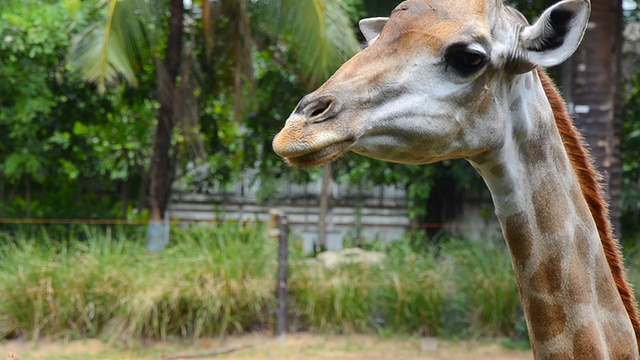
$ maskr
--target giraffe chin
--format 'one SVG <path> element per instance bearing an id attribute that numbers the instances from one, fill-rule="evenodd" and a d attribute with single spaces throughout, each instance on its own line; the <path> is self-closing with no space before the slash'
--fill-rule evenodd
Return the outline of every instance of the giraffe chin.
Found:
<path id="1" fill-rule="evenodd" d="M 285 161 L 291 166 L 301 168 L 316 167 L 330 162 L 337 159 L 348 151 L 349 147 L 353 144 L 353 140 L 347 140 L 329 145 L 321 149 L 298 156 L 289 157 L 285 157 Z"/>

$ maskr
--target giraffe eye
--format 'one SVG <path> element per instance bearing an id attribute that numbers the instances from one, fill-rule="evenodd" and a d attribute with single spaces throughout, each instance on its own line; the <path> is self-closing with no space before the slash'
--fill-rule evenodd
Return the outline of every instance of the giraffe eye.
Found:
<path id="1" fill-rule="evenodd" d="M 458 73 L 463 76 L 470 76 L 482 69 L 485 65 L 488 57 L 485 53 L 478 50 L 468 48 L 465 46 L 453 46 L 448 49 L 445 55 L 446 70 L 450 67 L 454 69 Z"/>

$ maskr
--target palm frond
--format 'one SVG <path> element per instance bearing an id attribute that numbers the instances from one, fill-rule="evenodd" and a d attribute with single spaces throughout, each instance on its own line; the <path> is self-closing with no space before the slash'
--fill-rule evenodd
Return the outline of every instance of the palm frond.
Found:
<path id="1" fill-rule="evenodd" d="M 360 45 L 357 39 L 343 0 L 271 0 L 267 2 L 259 2 L 256 7 L 267 28 L 273 35 L 286 37 L 290 42 L 300 62 L 303 76 L 307 79 L 310 84 L 316 85 L 325 80 L 345 61 L 360 49 Z"/>
<path id="2" fill-rule="evenodd" d="M 83 31 L 72 39 L 72 45 L 68 57 L 68 61 L 80 69 L 84 78 L 89 81 L 97 83 L 99 90 L 103 92 L 107 84 L 118 84 L 122 78 L 131 85 L 137 85 L 136 72 L 153 47 L 157 18 L 157 10 L 149 2 L 142 0 L 105 0 L 104 17 L 91 24 Z"/>

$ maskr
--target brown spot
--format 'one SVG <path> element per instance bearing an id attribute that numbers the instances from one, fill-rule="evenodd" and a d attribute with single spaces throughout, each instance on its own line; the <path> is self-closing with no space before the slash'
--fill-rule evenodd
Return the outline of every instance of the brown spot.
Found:
<path id="1" fill-rule="evenodd" d="M 566 284 L 569 298 L 576 303 L 591 303 L 593 299 L 591 287 L 592 286 L 591 279 L 593 279 L 590 263 L 592 257 L 591 244 L 589 240 L 589 235 L 583 228 L 578 226 L 574 231 L 574 238 L 575 250 L 571 255 L 571 259 L 569 263 L 570 268 L 566 280 Z"/>
<path id="2" fill-rule="evenodd" d="M 598 331 L 594 326 L 587 326 L 579 329 L 575 332 L 573 340 L 573 359 L 589 359 L 598 360 L 607 358 L 602 345 L 602 340 Z"/>
<path id="3" fill-rule="evenodd" d="M 591 289 L 589 281 L 590 277 L 588 267 L 584 259 L 579 256 L 574 254 L 571 260 L 569 272 L 566 281 L 567 290 L 570 300 L 576 303 L 591 303 Z"/>
<path id="4" fill-rule="evenodd" d="M 489 171 L 494 177 L 499 178 L 503 178 L 505 175 L 506 170 L 504 165 L 502 163 L 491 168 Z"/>
<path id="5" fill-rule="evenodd" d="M 539 294 L 550 295 L 555 295 L 562 289 L 562 256 L 556 255 L 547 259 L 541 263 L 533 274 L 530 280 L 531 289 Z"/>
<path id="6" fill-rule="evenodd" d="M 596 289 L 599 305 L 608 310 L 621 313 L 626 315 L 626 311 L 623 304 L 614 282 L 613 277 L 603 254 L 598 254 L 595 265 Z"/>
<path id="7" fill-rule="evenodd" d="M 534 296 L 529 298 L 529 304 L 527 313 L 527 317 L 536 342 L 543 342 L 551 339 L 563 333 L 566 328 L 566 313 L 562 307 Z"/>
<path id="8" fill-rule="evenodd" d="M 522 98 L 519 95 L 510 105 L 510 111 L 513 112 L 517 111 L 521 109 L 523 104 Z"/>
<path id="9" fill-rule="evenodd" d="M 612 359 L 637 359 L 637 350 L 635 337 L 632 333 L 610 321 L 606 321 L 603 325 L 604 332 L 606 341 L 609 345 L 610 357 Z"/>
<path id="10" fill-rule="evenodd" d="M 531 242 L 533 239 L 533 235 L 531 231 L 531 226 L 525 214 L 523 212 L 507 217 L 504 227 L 504 234 L 514 261 L 514 265 L 518 266 L 520 271 L 522 271 L 530 257 L 532 251 L 531 246 Z"/>
<path id="11" fill-rule="evenodd" d="M 532 196 L 532 200 L 535 211 L 536 220 L 539 231 L 543 234 L 552 235 L 556 235 L 565 230 L 565 224 L 567 220 L 571 215 L 566 199 L 562 190 L 557 183 L 559 179 L 547 175 L 540 185 L 535 191 Z"/>
<path id="12" fill-rule="evenodd" d="M 546 162 L 548 159 L 548 145 L 541 138 L 537 141 L 533 141 L 529 143 L 525 143 L 521 145 L 520 150 L 520 154 L 524 163 L 531 167 L 535 170 L 540 162 Z"/>

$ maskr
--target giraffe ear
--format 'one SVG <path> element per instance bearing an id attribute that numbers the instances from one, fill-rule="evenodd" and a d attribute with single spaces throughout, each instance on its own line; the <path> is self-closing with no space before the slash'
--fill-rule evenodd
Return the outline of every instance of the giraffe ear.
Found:
<path id="1" fill-rule="evenodd" d="M 377 17 L 375 18 L 369 18 L 360 20 L 359 25 L 360 29 L 364 36 L 367 41 L 368 45 L 371 45 L 378 37 L 388 19 L 389 18 L 383 17 Z"/>
<path id="2" fill-rule="evenodd" d="M 530 68 L 537 66 L 549 67 L 557 65 L 563 62 L 573 54 L 579 45 L 587 28 L 590 11 L 590 2 L 586 0 L 564 0 L 547 9 L 533 25 L 524 27 L 521 32 L 519 38 L 520 55 L 518 61 L 523 65 L 528 64 Z M 524 54 L 524 59 L 520 58 Z"/>

